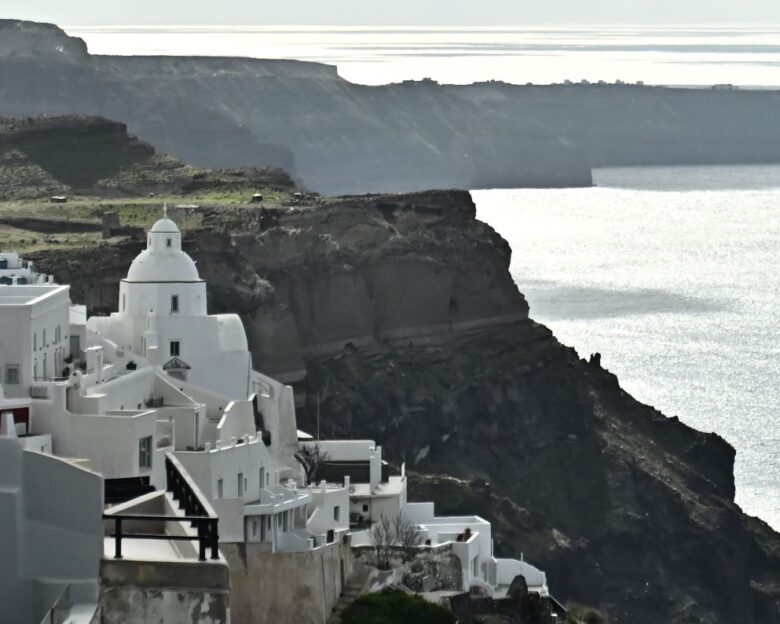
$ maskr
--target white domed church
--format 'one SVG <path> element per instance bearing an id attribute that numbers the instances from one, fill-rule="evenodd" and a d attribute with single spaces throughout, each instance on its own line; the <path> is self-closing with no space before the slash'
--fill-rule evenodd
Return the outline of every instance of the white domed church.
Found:
<path id="1" fill-rule="evenodd" d="M 94 332 L 122 349 L 136 354 L 148 364 L 160 366 L 169 375 L 231 399 L 246 399 L 250 392 L 251 357 L 243 324 L 236 314 L 211 315 L 207 314 L 207 294 L 205 282 L 200 278 L 196 264 L 182 248 L 181 232 L 175 222 L 167 217 L 167 209 L 164 217 L 156 222 L 147 234 L 147 247 L 133 261 L 125 278 L 120 282 L 118 310 L 109 317 L 91 317 L 87 323 L 87 332 Z"/>

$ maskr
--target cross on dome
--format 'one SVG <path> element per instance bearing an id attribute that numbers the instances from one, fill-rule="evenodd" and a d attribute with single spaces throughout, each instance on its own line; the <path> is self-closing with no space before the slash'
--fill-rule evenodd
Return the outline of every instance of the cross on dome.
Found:
<path id="1" fill-rule="evenodd" d="M 126 279 L 130 282 L 142 282 L 146 283 L 163 282 L 196 282 L 200 280 L 195 263 L 181 248 L 181 231 L 173 220 L 168 218 L 167 203 L 163 207 L 163 217 L 154 223 L 147 234 L 147 247 L 136 258 L 131 265 Z"/>

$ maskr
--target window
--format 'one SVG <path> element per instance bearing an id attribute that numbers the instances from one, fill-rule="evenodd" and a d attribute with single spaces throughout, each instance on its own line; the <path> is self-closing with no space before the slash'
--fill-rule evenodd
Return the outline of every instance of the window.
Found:
<path id="1" fill-rule="evenodd" d="M 47 346 L 46 339 L 46 330 L 45 327 L 42 331 L 42 347 L 43 347 Z"/>
<path id="2" fill-rule="evenodd" d="M 339 522 L 340 520 L 340 506 L 336 505 L 338 506 L 334 506 L 333 511 L 333 518 L 335 522 Z"/>
<path id="3" fill-rule="evenodd" d="M 172 247 L 172 240 L 171 238 L 167 238 L 166 241 L 166 247 Z"/>
<path id="4" fill-rule="evenodd" d="M 362 509 L 363 512 L 368 512 L 369 510 L 369 505 L 367 504 L 363 504 Z"/>
<path id="5" fill-rule="evenodd" d="M 260 467 L 259 472 L 259 488 L 262 489 L 265 485 L 265 469 Z"/>
<path id="6" fill-rule="evenodd" d="M 181 353 L 180 348 L 180 341 L 176 340 L 178 341 L 170 341 L 170 356 L 172 357 L 176 357 L 180 356 Z"/>
<path id="7" fill-rule="evenodd" d="M 126 309 L 126 294 L 123 294 L 122 297 L 122 310 L 125 311 Z"/>
<path id="8" fill-rule="evenodd" d="M 223 479 L 219 478 L 217 482 L 217 498 L 222 500 L 223 496 Z"/>
<path id="9" fill-rule="evenodd" d="M 33 333 L 33 349 L 34 351 L 37 350 L 37 332 Z"/>
<path id="10" fill-rule="evenodd" d="M 146 436 L 148 437 L 141 438 L 139 442 L 139 469 L 144 470 L 152 468 L 152 436 Z"/>
<path id="11" fill-rule="evenodd" d="M 171 313 L 178 313 L 179 311 L 179 296 L 177 295 L 172 295 L 171 298 Z"/>
<path id="12" fill-rule="evenodd" d="M 19 365 L 10 364 L 6 366 L 6 385 L 19 385 L 20 381 Z"/>
<path id="13" fill-rule="evenodd" d="M 244 478 L 243 473 L 238 473 L 237 477 L 238 495 L 239 498 L 243 497 L 244 489 Z"/>

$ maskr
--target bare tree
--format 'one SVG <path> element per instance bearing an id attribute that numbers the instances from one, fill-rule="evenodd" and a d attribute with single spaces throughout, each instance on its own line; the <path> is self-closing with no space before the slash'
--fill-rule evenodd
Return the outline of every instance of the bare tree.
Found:
<path id="1" fill-rule="evenodd" d="M 390 519 L 382 514 L 379 521 L 374 524 L 369 531 L 369 540 L 376 553 L 377 567 L 382 570 L 386 570 L 390 568 L 390 557 L 392 548 L 395 540 Z"/>
<path id="2" fill-rule="evenodd" d="M 328 461 L 329 457 L 327 453 L 323 452 L 318 444 L 304 444 L 302 445 L 297 445 L 294 454 L 296 459 L 302 466 L 305 474 L 306 484 L 316 483 L 319 479 L 322 465 Z"/>
<path id="3" fill-rule="evenodd" d="M 422 535 L 419 531 L 417 526 L 402 515 L 404 514 L 399 514 L 394 520 L 393 525 L 394 535 L 396 544 L 402 549 L 405 562 L 414 558 L 415 550 L 422 542 Z"/>

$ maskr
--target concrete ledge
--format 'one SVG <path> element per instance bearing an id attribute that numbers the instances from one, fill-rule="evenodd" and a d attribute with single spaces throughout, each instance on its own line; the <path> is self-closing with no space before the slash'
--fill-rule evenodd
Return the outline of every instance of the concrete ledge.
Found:
<path id="1" fill-rule="evenodd" d="M 102 559 L 100 566 L 101 585 L 106 588 L 110 587 L 171 588 L 194 591 L 230 592 L 230 580 L 229 569 L 225 561 L 185 562 L 147 562 L 128 560 Z"/>

